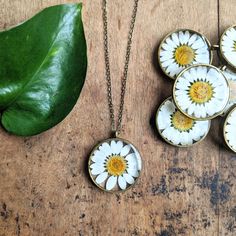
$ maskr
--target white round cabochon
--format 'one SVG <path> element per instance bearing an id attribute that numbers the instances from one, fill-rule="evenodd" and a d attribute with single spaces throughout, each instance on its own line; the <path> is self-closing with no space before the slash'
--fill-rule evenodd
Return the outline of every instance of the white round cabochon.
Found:
<path id="1" fill-rule="evenodd" d="M 228 102 L 229 98 L 230 91 L 228 82 L 223 73 L 217 68 L 213 66 L 209 65 L 194 65 L 187 68 L 179 74 L 175 81 L 173 91 L 173 95 L 174 101 L 179 110 L 187 116 L 193 119 L 202 120 L 211 119 L 221 114 L 225 108 Z"/>
<path id="2" fill-rule="evenodd" d="M 133 185 L 139 177 L 142 166 L 142 162 L 141 157 L 137 149 L 129 142 L 125 140 L 118 138 L 113 138 L 104 141 L 98 144 L 93 150 L 90 156 L 88 165 L 90 176 L 95 185 L 101 189 L 105 191 L 113 192 L 118 191 L 123 191 L 127 189 Z"/>
<path id="3" fill-rule="evenodd" d="M 233 26 L 229 28 L 222 34 L 220 41 L 220 50 L 221 54 L 225 60 L 228 64 L 236 69 L 236 26 Z"/>
<path id="4" fill-rule="evenodd" d="M 228 111 L 235 105 L 236 105 L 236 72 L 235 72 L 230 69 L 226 67 L 226 68 L 223 72 L 229 83 L 230 91 L 230 96 L 229 101 L 225 109 L 224 110 L 223 115 L 227 114 Z"/>
<path id="5" fill-rule="evenodd" d="M 175 79 L 180 72 L 187 67 L 194 64 L 211 64 L 212 59 L 211 46 L 208 40 L 204 36 L 199 33 L 192 30 L 185 29 L 187 30 L 178 30 L 166 36 L 160 44 L 158 52 L 158 58 L 160 66 L 164 73 L 171 78 Z"/>
<path id="6" fill-rule="evenodd" d="M 226 118 L 224 125 L 224 138 L 227 145 L 232 151 L 236 152 L 236 106 L 228 115 Z"/>
<path id="7" fill-rule="evenodd" d="M 177 108 L 174 103 L 172 97 L 167 98 L 160 106 L 157 112 L 156 117 L 156 122 L 157 130 L 164 140 L 171 144 L 175 146 L 184 147 L 190 146 L 204 139 L 208 132 L 210 127 L 211 122 L 209 120 L 203 121 L 197 121 L 190 118 L 181 113 Z"/>

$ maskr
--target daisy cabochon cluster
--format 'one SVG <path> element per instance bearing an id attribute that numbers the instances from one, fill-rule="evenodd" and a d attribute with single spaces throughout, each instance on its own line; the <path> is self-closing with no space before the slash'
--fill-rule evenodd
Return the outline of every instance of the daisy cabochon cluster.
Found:
<path id="1" fill-rule="evenodd" d="M 193 30 L 185 29 L 180 29 L 170 33 L 161 41 L 158 52 L 158 60 L 160 67 L 166 76 L 174 80 L 173 91 L 172 96 L 163 101 L 156 114 L 156 123 L 157 129 L 164 140 L 173 145 L 183 147 L 188 147 L 204 139 L 209 130 L 212 119 L 220 115 L 226 115 L 236 104 L 236 26 L 232 26 L 222 34 L 219 45 L 212 46 L 207 38 L 203 35 Z M 231 145 L 236 145 L 236 135 L 230 134 L 228 126 L 232 127 L 236 125 L 229 116 L 234 116 L 231 112 L 227 117 L 225 122 L 224 135 L 226 143 L 231 149 L 236 152 L 236 147 Z M 218 68 L 212 65 L 213 50 L 218 49 L 222 62 L 222 67 Z"/>

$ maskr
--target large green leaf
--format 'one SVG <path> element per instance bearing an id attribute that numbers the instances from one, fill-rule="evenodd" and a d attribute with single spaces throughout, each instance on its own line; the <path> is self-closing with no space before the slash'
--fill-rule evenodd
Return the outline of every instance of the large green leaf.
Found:
<path id="1" fill-rule="evenodd" d="M 1 121 L 4 128 L 8 131 L 17 135 L 30 136 L 44 131 L 52 127 L 64 119 L 76 103 L 85 80 L 87 66 L 86 45 L 81 17 L 82 4 L 67 4 L 50 7 L 45 9 L 29 20 L 16 27 L 0 33 L 0 110 L 2 114 Z"/>

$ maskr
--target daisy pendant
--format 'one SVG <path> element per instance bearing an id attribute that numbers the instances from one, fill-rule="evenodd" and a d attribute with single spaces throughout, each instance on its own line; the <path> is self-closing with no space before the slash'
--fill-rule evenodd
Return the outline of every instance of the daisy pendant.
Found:
<path id="1" fill-rule="evenodd" d="M 233 152 L 236 152 L 236 107 L 233 108 L 226 118 L 224 125 L 223 134 L 224 132 L 224 138 L 227 145 Z"/>
<path id="2" fill-rule="evenodd" d="M 209 120 L 203 121 L 197 121 L 190 118 L 181 113 L 177 108 L 174 103 L 172 97 L 169 97 L 161 104 L 156 114 L 156 123 L 157 129 L 162 138 L 167 142 L 172 145 L 180 147 L 187 147 L 197 143 L 204 139 L 208 132 L 210 127 L 211 122 Z"/>
<path id="3" fill-rule="evenodd" d="M 217 68 L 211 65 L 203 65 L 194 65 L 187 68 L 180 73 L 176 79 L 173 89 L 173 95 L 174 101 L 179 110 L 187 116 L 193 119 L 202 120 L 211 119 L 223 113 L 224 110 L 228 102 L 230 94 L 229 84 L 228 81 L 222 72 Z"/>
<path id="4" fill-rule="evenodd" d="M 224 115 L 236 104 L 236 73 L 227 67 L 223 70 L 223 72 L 229 83 L 230 91 L 230 96 L 229 101 L 225 109 L 224 110 L 223 116 Z"/>
<path id="5" fill-rule="evenodd" d="M 126 190 L 134 184 L 140 175 L 140 173 L 142 166 L 142 162 L 141 157 L 138 151 L 131 143 L 126 140 L 118 138 L 112 138 L 114 139 L 109 139 L 102 142 L 95 147 L 92 152 L 89 159 L 88 165 L 90 176 L 93 182 L 101 189 L 105 191 L 111 192 L 122 191 Z"/>
<path id="6" fill-rule="evenodd" d="M 167 35 L 160 44 L 158 52 L 158 60 L 161 68 L 164 73 L 171 78 L 175 79 L 180 72 L 187 67 L 194 64 L 211 64 L 212 58 L 211 46 L 208 40 L 204 36 L 197 32 L 192 30 L 186 29 L 181 29 Z"/>
<path id="7" fill-rule="evenodd" d="M 236 69 L 236 26 L 233 26 L 229 28 L 222 34 L 220 41 L 220 51 L 223 58 L 229 65 L 235 69 Z"/>

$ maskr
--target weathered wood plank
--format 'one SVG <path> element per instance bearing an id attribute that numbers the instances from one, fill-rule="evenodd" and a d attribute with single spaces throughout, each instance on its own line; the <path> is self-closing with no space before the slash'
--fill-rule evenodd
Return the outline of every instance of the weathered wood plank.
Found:
<path id="1" fill-rule="evenodd" d="M 235 235 L 236 229 L 236 177 L 235 173 L 236 165 L 236 155 L 230 151 L 222 148 L 220 156 L 220 167 L 219 186 L 220 216 L 219 227 L 220 235 L 231 236 Z M 229 27 L 236 24 L 236 16 L 235 14 L 236 10 L 236 6 L 235 1 L 231 0 L 226 0 L 222 1 L 219 1 L 219 29 L 221 34 Z"/>
<path id="2" fill-rule="evenodd" d="M 109 119 L 107 108 L 105 89 L 102 34 L 101 1 L 93 1 L 85 0 L 83 15 L 88 48 L 89 65 L 86 83 L 78 103 L 70 115 L 58 126 L 40 135 L 30 138 L 20 138 L 9 135 L 1 129 L 0 136 L 1 141 L 0 150 L 0 235 L 32 235 L 36 236 L 47 235 L 152 235 L 160 236 L 193 235 L 218 235 L 219 224 L 224 225 L 229 218 L 223 215 L 219 222 L 219 203 L 224 207 L 223 202 L 219 202 L 219 188 L 223 172 L 229 175 L 233 169 L 226 160 L 225 169 L 218 158 L 229 159 L 232 155 L 223 150 L 216 138 L 219 133 L 219 120 L 214 121 L 210 134 L 201 144 L 188 149 L 178 149 L 170 146 L 162 141 L 155 130 L 153 117 L 160 102 L 171 94 L 172 82 L 161 73 L 156 62 L 156 48 L 162 38 L 169 32 L 178 28 L 189 28 L 202 32 L 215 44 L 217 40 L 218 31 L 217 0 L 185 0 L 141 1 L 134 34 L 133 47 L 131 58 L 122 136 L 130 140 L 139 147 L 144 159 L 144 169 L 140 180 L 134 188 L 122 194 L 113 195 L 101 192 L 93 186 L 86 172 L 87 157 L 94 143 L 109 136 Z M 121 71 L 123 67 L 127 33 L 133 1 L 120 0 L 108 4 L 110 22 L 109 27 L 111 62 L 115 94 L 114 98 L 117 106 L 119 97 Z M 44 7 L 68 1 L 52 0 L 43 1 L 37 0 L 8 1 L 0 0 L 0 27 L 10 26 L 28 18 Z M 226 0 L 229 10 L 234 6 L 233 1 Z M 231 210 L 233 205 L 232 199 L 226 203 Z M 230 195 L 235 196 L 235 191 L 232 187 Z M 225 232 L 223 225 L 221 231 Z"/>

